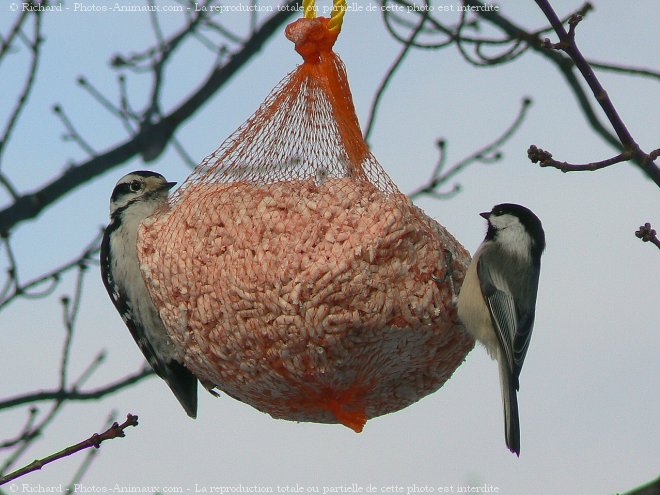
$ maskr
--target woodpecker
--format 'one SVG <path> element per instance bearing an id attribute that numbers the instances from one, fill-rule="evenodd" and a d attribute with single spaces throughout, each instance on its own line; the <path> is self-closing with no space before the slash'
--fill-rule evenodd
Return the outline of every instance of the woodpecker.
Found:
<path id="1" fill-rule="evenodd" d="M 142 221 L 167 204 L 169 191 L 176 183 L 167 181 L 162 175 L 149 171 L 137 171 L 126 175 L 118 181 L 112 193 L 110 203 L 110 223 L 105 231 L 100 251 L 101 271 L 103 282 L 112 301 L 137 344 L 155 373 L 165 381 L 190 417 L 195 419 L 197 410 L 197 379 L 182 363 L 168 334 L 143 280 L 137 255 L 137 232 Z"/>

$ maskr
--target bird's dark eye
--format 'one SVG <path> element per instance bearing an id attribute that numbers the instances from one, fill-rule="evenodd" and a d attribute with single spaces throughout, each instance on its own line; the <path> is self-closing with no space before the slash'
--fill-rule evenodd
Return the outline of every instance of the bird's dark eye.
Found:
<path id="1" fill-rule="evenodd" d="M 130 183 L 130 190 L 134 192 L 137 192 L 141 190 L 142 188 L 143 187 L 141 182 L 137 180 L 135 180 Z"/>

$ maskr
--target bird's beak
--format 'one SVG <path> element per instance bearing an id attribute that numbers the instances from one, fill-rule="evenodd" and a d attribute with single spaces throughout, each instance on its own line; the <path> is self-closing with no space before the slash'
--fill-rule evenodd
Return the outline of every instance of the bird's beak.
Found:
<path id="1" fill-rule="evenodd" d="M 491 214 L 491 212 L 483 212 L 478 214 L 480 215 L 480 216 L 487 220 L 488 220 Z"/>
<path id="2" fill-rule="evenodd" d="M 165 184 L 165 188 L 168 190 L 172 189 L 177 183 L 178 182 L 166 182 Z"/>

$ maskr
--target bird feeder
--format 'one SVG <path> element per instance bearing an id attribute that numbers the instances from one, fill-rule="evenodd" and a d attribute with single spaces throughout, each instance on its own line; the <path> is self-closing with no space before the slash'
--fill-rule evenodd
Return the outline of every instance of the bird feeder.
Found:
<path id="1" fill-rule="evenodd" d="M 204 382 L 278 419 L 341 424 L 360 432 L 368 419 L 404 408 L 442 387 L 475 344 L 457 320 L 451 280 L 459 287 L 469 261 L 469 254 L 448 232 L 401 193 L 370 152 L 359 128 L 343 63 L 332 50 L 345 11 L 337 0 L 331 18 L 314 17 L 313 2 L 305 2 L 305 16 L 285 29 L 304 61 L 272 91 L 258 110 L 199 165 L 173 197 L 170 207 L 143 222 L 138 237 L 138 253 L 145 282 L 185 366 Z"/>

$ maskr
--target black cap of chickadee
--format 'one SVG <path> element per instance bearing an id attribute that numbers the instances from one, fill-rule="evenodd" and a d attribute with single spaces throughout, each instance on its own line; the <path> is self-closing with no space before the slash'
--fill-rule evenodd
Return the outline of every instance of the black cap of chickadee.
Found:
<path id="1" fill-rule="evenodd" d="M 530 341 L 534 322 L 541 257 L 545 247 L 545 236 L 540 219 L 531 211 L 521 205 L 506 203 L 497 205 L 489 212 L 479 214 L 489 222 L 486 236 L 473 258 L 466 274 L 458 299 L 458 315 L 468 332 L 477 340 L 483 344 L 492 358 L 498 361 L 504 411 L 506 445 L 517 456 L 520 452 L 520 434 L 517 399 L 520 373 Z"/>

